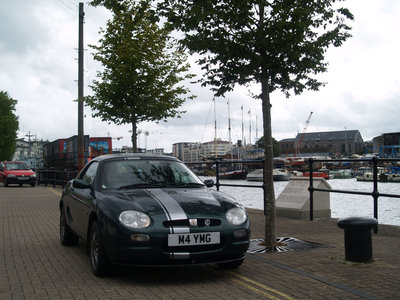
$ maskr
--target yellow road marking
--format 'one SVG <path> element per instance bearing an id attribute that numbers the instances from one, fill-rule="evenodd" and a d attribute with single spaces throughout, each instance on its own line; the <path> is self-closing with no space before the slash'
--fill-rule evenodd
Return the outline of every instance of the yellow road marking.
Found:
<path id="1" fill-rule="evenodd" d="M 59 191 L 52 188 L 47 188 L 47 190 L 48 190 L 59 196 L 61 196 L 61 193 Z"/>
<path id="2" fill-rule="evenodd" d="M 243 281 L 245 281 L 250 283 L 263 289 L 271 292 L 278 295 L 286 299 L 293 300 L 296 298 L 290 297 L 290 296 L 275 289 L 269 287 L 265 285 L 246 277 L 235 273 L 231 271 L 225 271 L 228 273 L 233 276 L 240 278 Z M 236 280 L 240 283 L 242 282 L 240 280 Z M 244 283 L 241 284 L 245 285 Z"/>
<path id="3" fill-rule="evenodd" d="M 265 296 L 269 298 L 270 299 L 279 300 L 279 298 L 273 296 L 261 290 L 247 284 L 239 280 L 234 278 L 229 278 L 233 281 L 236 282 L 257 293 Z"/>

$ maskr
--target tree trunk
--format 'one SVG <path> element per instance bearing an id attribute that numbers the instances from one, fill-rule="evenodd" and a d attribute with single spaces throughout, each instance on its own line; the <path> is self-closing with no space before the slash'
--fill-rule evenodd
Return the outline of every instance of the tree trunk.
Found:
<path id="1" fill-rule="evenodd" d="M 272 136 L 271 113 L 271 107 L 269 89 L 266 77 L 261 82 L 262 87 L 261 98 L 262 102 L 263 120 L 264 144 L 264 153 L 265 157 L 264 170 L 264 185 L 265 229 L 265 246 L 269 248 L 274 246 L 276 243 L 275 227 L 276 211 L 273 178 L 273 151 Z"/>
<path id="2" fill-rule="evenodd" d="M 136 153 L 138 152 L 137 145 L 137 128 L 136 121 L 132 121 L 132 137 L 131 135 L 132 146 L 133 152 Z"/>

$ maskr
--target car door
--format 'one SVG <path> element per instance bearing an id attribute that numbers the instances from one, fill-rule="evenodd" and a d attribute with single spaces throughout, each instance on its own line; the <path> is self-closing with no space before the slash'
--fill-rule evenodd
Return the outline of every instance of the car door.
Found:
<path id="1" fill-rule="evenodd" d="M 92 189 L 88 188 L 82 188 L 72 187 L 70 203 L 70 211 L 72 220 L 71 225 L 72 229 L 76 232 L 82 237 L 86 237 L 88 222 L 94 198 L 93 197 Z M 80 174 L 78 178 L 92 185 L 93 185 L 96 175 L 98 166 L 98 162 L 94 161 Z"/>

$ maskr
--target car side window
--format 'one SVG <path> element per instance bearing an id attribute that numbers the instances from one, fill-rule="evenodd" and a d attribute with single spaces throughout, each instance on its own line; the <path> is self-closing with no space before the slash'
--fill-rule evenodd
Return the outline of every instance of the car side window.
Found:
<path id="1" fill-rule="evenodd" d="M 83 175 L 82 173 L 81 179 L 85 181 L 90 184 L 92 184 L 95 178 L 98 166 L 98 162 L 93 162 L 86 170 L 86 171 Z"/>

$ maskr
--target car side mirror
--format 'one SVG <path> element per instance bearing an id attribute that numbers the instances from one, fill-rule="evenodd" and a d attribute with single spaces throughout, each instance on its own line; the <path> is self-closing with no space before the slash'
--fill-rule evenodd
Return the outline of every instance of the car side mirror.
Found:
<path id="1" fill-rule="evenodd" d="M 213 180 L 211 179 L 207 179 L 209 180 L 204 180 L 204 184 L 208 187 L 213 187 L 215 184 Z"/>
<path id="2" fill-rule="evenodd" d="M 91 184 L 81 179 L 74 179 L 72 184 L 74 188 L 85 189 L 91 189 Z"/>

